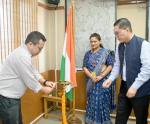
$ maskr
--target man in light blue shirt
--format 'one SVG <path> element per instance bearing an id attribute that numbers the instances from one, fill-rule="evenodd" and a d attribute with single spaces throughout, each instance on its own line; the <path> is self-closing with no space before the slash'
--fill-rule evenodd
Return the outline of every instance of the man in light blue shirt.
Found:
<path id="1" fill-rule="evenodd" d="M 50 81 L 45 80 L 33 66 L 32 63 L 32 57 L 38 55 L 44 46 L 46 39 L 44 35 L 37 31 L 32 31 L 34 32 L 29 33 L 26 39 L 24 44 L 17 48 L 7 57 L 0 70 L 0 120 L 2 120 L 3 124 L 22 124 L 21 112 L 20 99 L 24 94 L 27 88 L 27 87 L 34 91 L 36 93 L 40 91 L 44 93 L 48 94 L 52 92 L 56 85 L 56 84 Z"/>
<path id="2" fill-rule="evenodd" d="M 120 73 L 122 79 L 121 84 L 120 91 L 118 99 L 117 113 L 116 118 L 116 124 L 127 124 L 127 121 L 132 109 L 133 109 L 135 114 L 136 120 L 136 124 L 147 124 L 148 110 L 149 105 L 150 85 L 150 43 L 139 37 L 133 34 L 131 24 L 129 20 L 125 18 L 122 18 L 117 20 L 114 24 L 114 33 L 116 37 L 120 43 L 116 51 L 115 57 L 115 61 L 114 66 L 109 78 L 103 83 L 103 88 L 108 88 L 111 84 L 118 76 Z"/>

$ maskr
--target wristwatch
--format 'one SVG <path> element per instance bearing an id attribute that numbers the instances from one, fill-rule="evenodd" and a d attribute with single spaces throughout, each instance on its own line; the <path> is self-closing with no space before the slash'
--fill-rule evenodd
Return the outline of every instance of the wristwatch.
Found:
<path id="1" fill-rule="evenodd" d="M 46 82 L 49 80 L 45 80 L 43 83 L 44 86 L 46 86 Z"/>

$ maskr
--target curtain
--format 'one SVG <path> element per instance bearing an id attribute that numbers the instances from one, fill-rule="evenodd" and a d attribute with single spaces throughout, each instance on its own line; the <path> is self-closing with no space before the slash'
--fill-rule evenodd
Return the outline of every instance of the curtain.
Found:
<path id="1" fill-rule="evenodd" d="M 2 64 L 5 60 L 8 55 L 16 48 L 22 44 L 24 42 L 27 35 L 29 33 L 32 31 L 37 30 L 37 0 L 0 0 L 0 64 Z M 33 60 L 34 65 L 38 68 L 38 57 L 35 57 Z"/>

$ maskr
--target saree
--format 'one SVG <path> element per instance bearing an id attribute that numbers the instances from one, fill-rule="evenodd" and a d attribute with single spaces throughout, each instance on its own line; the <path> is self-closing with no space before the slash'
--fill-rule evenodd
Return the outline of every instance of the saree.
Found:
<path id="1" fill-rule="evenodd" d="M 110 115 L 112 100 L 112 87 L 108 88 L 107 89 L 102 87 L 103 82 L 108 78 L 109 74 L 108 75 L 98 82 L 94 84 L 91 79 L 87 78 L 86 82 L 87 84 L 87 103 L 86 108 L 85 123 L 88 124 L 112 124 L 110 119 Z M 88 51 L 85 55 L 83 63 L 83 67 L 86 67 L 91 73 L 95 73 L 95 75 L 99 75 L 102 69 L 102 65 L 106 64 L 107 66 L 111 65 L 113 66 L 114 59 L 113 58 L 108 50 L 104 48 L 101 49 L 95 53 L 93 53 L 90 51 Z"/>

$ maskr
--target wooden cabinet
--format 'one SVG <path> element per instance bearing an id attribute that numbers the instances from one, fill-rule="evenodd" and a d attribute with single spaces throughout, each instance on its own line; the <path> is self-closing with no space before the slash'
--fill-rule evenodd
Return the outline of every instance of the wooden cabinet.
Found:
<path id="1" fill-rule="evenodd" d="M 77 87 L 75 89 L 75 97 L 76 109 L 85 110 L 86 104 L 86 88 L 85 75 L 83 71 L 78 71 L 76 75 L 77 83 Z"/>

